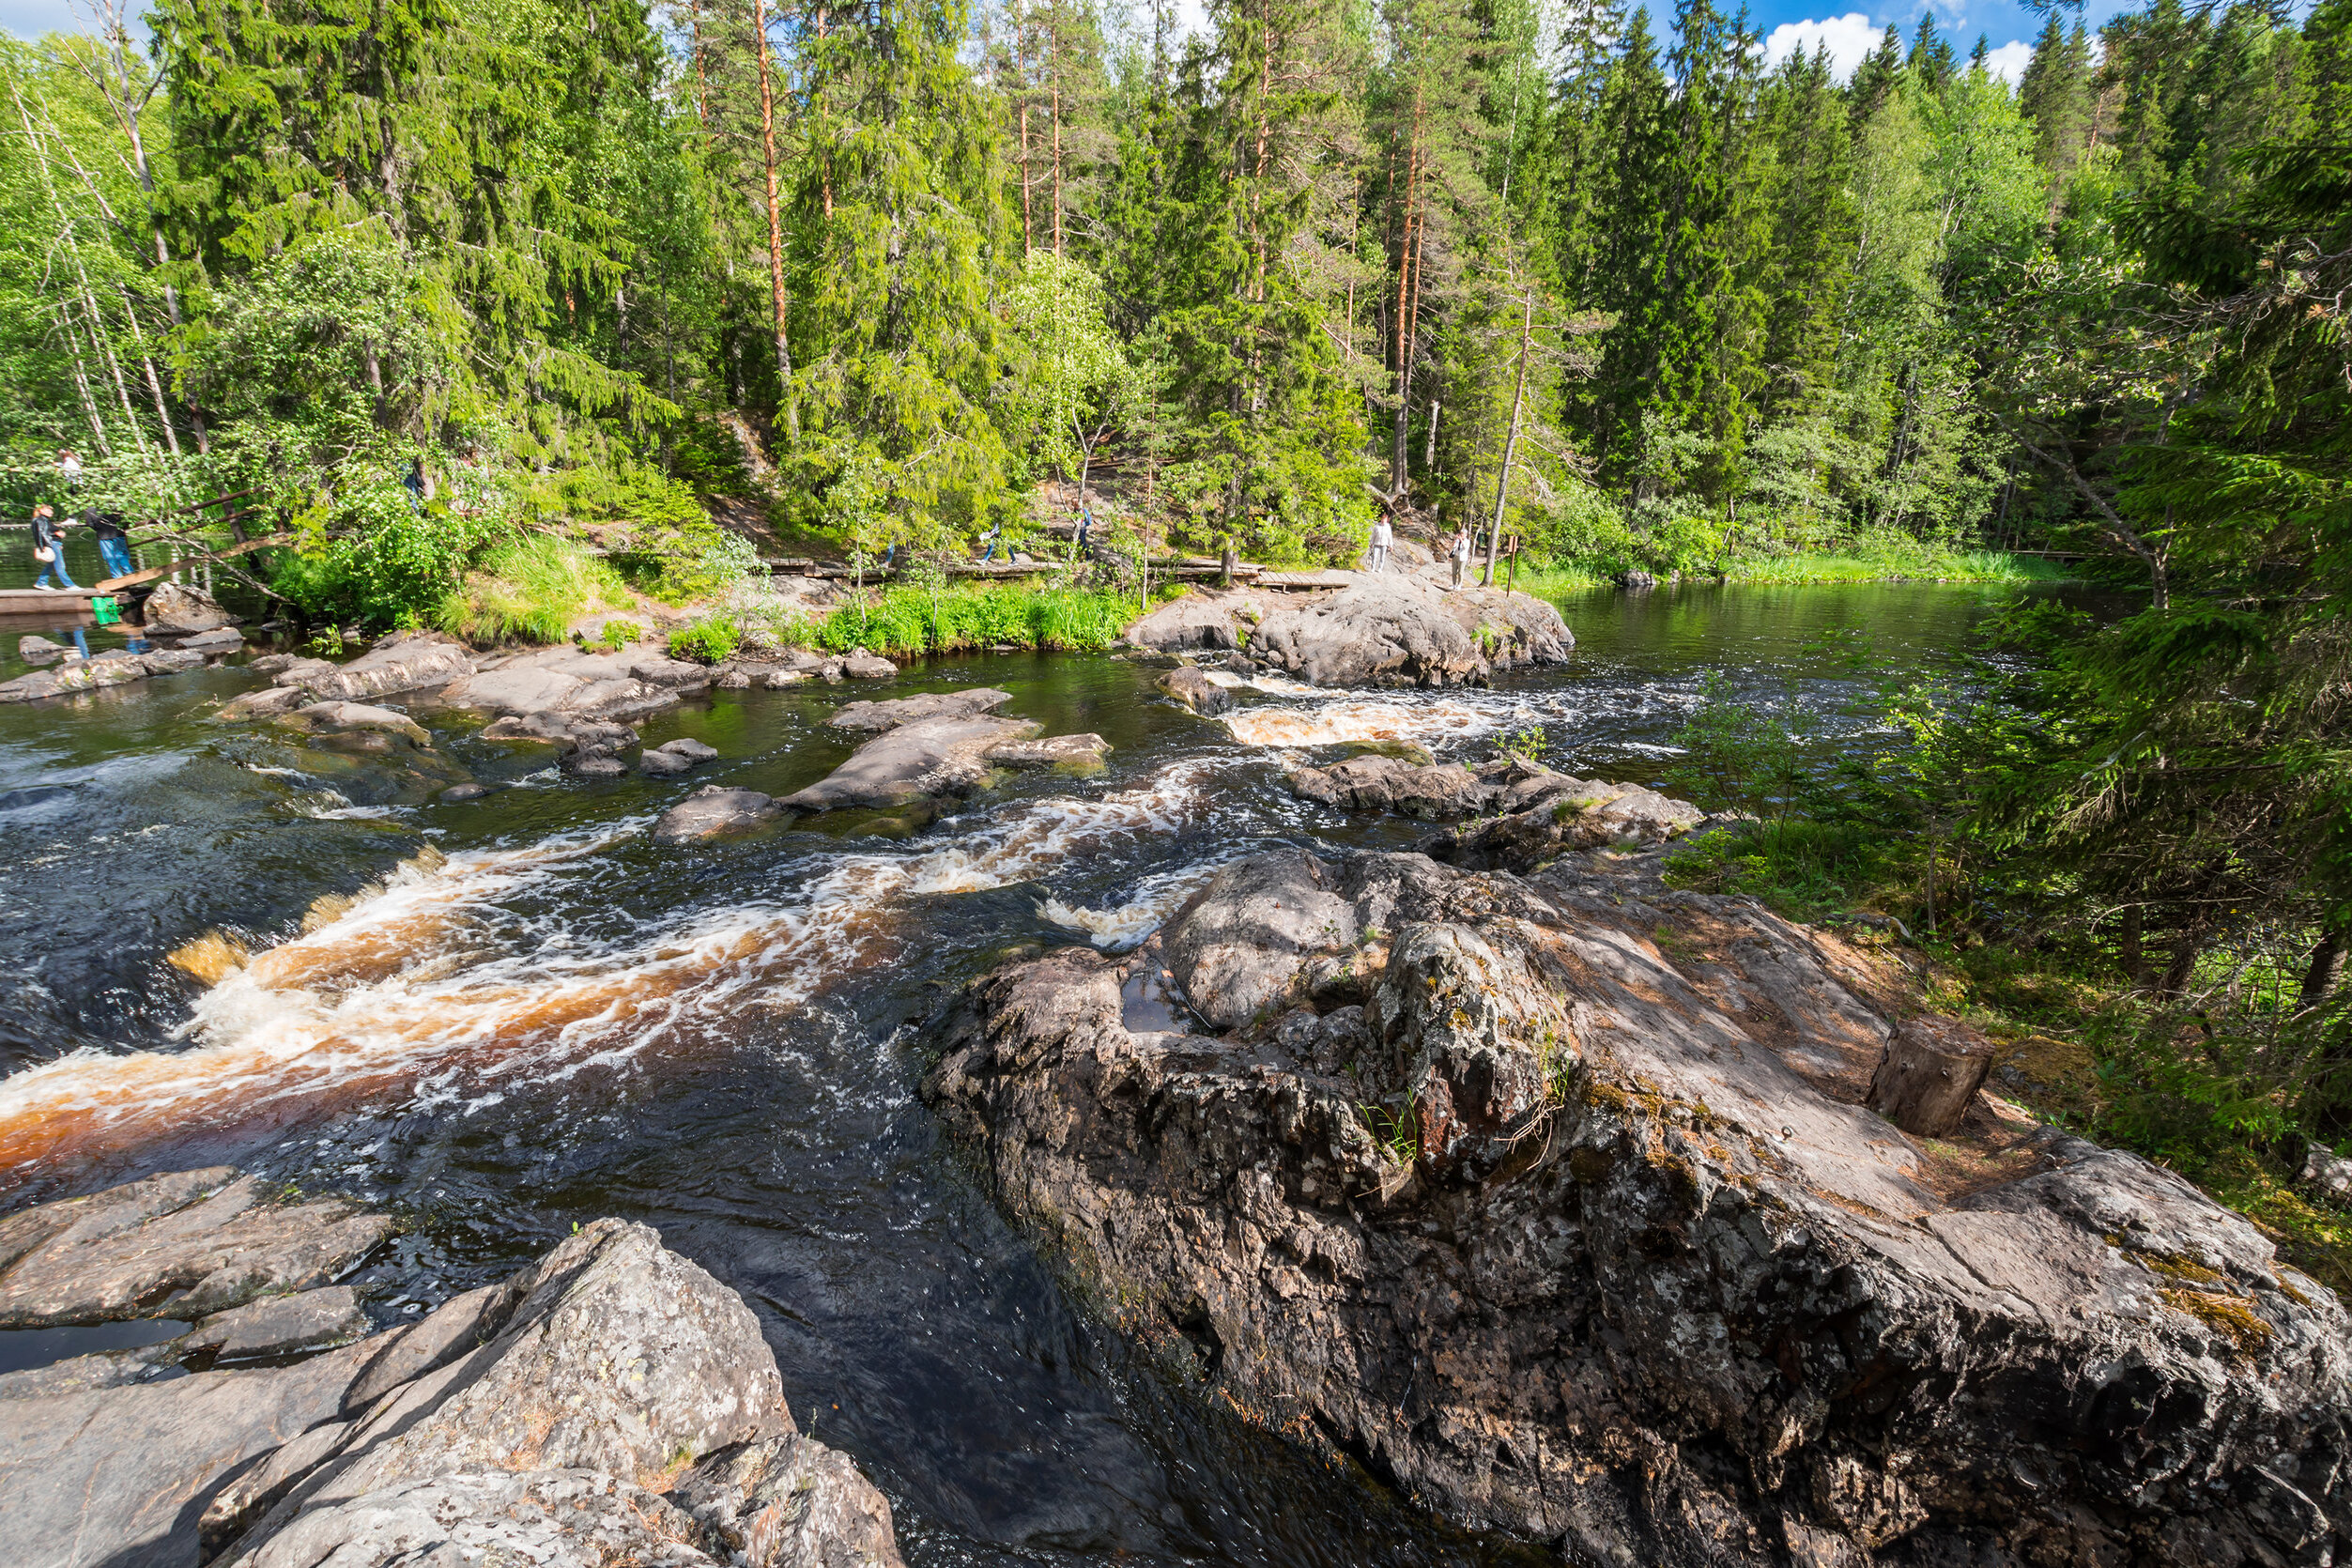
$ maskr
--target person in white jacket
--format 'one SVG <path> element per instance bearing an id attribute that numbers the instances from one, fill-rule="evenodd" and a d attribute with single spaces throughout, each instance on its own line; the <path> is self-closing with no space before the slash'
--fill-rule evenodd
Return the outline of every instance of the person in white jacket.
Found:
<path id="1" fill-rule="evenodd" d="M 1376 521 L 1371 536 L 1371 545 L 1368 554 L 1367 570 L 1375 573 L 1386 571 L 1392 543 L 1392 530 L 1389 518 L 1385 515 Z"/>

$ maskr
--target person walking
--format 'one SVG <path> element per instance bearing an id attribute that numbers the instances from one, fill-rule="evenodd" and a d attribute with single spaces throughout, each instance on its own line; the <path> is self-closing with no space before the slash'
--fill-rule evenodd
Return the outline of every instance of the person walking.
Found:
<path id="1" fill-rule="evenodd" d="M 1003 526 L 1000 519 L 985 536 L 986 547 L 979 562 L 984 564 L 990 562 L 1002 541 L 1003 533 Z"/>
<path id="2" fill-rule="evenodd" d="M 1457 530 L 1452 547 L 1452 587 L 1457 590 L 1463 587 L 1466 572 L 1472 554 L 1471 533 L 1467 524 Z"/>
<path id="3" fill-rule="evenodd" d="M 1371 536 L 1371 546 L 1367 566 L 1369 572 L 1377 573 L 1386 572 L 1393 540 L 1392 528 L 1388 516 L 1384 514 L 1376 521 Z"/>
<path id="4" fill-rule="evenodd" d="M 63 523 L 56 518 L 50 504 L 41 504 L 34 510 L 32 524 L 35 561 L 43 568 L 36 576 L 33 587 L 44 591 L 79 591 L 68 574 L 64 559 Z M 54 585 L 47 580 L 54 576 L 56 580 Z"/>
<path id="5" fill-rule="evenodd" d="M 92 513 L 87 519 L 91 525 L 109 579 L 130 576 L 137 569 L 129 546 L 127 531 L 122 515 L 116 512 Z"/>

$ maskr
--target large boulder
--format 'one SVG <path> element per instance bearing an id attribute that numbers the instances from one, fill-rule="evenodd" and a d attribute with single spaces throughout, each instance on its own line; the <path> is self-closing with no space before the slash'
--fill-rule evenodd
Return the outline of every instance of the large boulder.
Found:
<path id="1" fill-rule="evenodd" d="M 1168 653 L 1194 650 L 1232 651 L 1244 645 L 1249 630 L 1263 617 L 1265 596 L 1241 590 L 1222 592 L 1194 589 L 1141 618 L 1124 635 L 1130 645 Z"/>
<path id="2" fill-rule="evenodd" d="M 781 799 L 782 807 L 813 812 L 852 806 L 891 807 L 931 797 L 966 794 L 985 784 L 995 767 L 992 752 L 1035 736 L 1041 727 L 1032 721 L 986 716 L 926 718 L 890 728 L 862 745 L 826 778 Z"/>
<path id="3" fill-rule="evenodd" d="M 1164 672 L 1157 683 L 1160 689 L 1197 715 L 1207 716 L 1224 712 L 1232 706 L 1233 699 L 1228 690 L 1199 669 L 1190 666 L 1181 666 Z"/>
<path id="4" fill-rule="evenodd" d="M 394 1563 L 529 1562 L 539 1568 L 601 1568 L 622 1562 L 696 1568 L 751 1562 L 764 1568 L 897 1568 L 888 1504 L 846 1459 L 798 1433 L 757 1320 L 734 1293 L 672 1253 L 650 1228 L 607 1219 L 583 1228 L 513 1279 L 462 1295 L 418 1322 L 284 1365 L 195 1373 L 163 1381 L 109 1376 L 123 1356 L 92 1356 L 0 1378 L 0 1485 L 8 1500 L 9 1560 L 70 1568 L 192 1568 L 203 1559 L 245 1568 L 388 1568 Z M 234 1345 L 292 1355 L 363 1325 L 348 1291 L 331 1288 L 239 1308 L 178 1342 L 179 1355 L 220 1356 Z M 133 1190 L 12 1217 L 20 1231 L 87 1236 L 218 1182 L 218 1171 L 154 1178 Z M 131 1357 L 140 1373 L 162 1363 Z"/>
<path id="5" fill-rule="evenodd" d="M 1556 1543 L 1574 1560 L 1672 1564 L 2129 1564 L 2194 1568 L 2341 1560 L 2352 1546 L 2352 1324 L 2330 1291 L 2282 1263 L 2257 1230 L 2162 1169 L 1979 1104 L 1953 1141 L 1920 1145 L 1859 1104 L 1895 1017 L 1921 1004 L 1903 966 L 1777 919 L 1748 900 L 1666 890 L 1652 857 L 1584 856 L 1534 879 L 1455 870 L 1414 854 L 1308 855 L 1290 849 L 1235 863 L 1132 959 L 1070 946 L 1013 963 L 971 987 L 935 1025 L 945 1053 L 922 1088 L 1013 1214 L 1051 1240 L 1078 1284 L 1219 1405 L 1367 1469 L 1453 1519 Z M 1201 1022 L 1191 1033 L 1130 1030 L 1122 992 L 1141 965 L 1161 966 Z"/>
<path id="6" fill-rule="evenodd" d="M 1485 680 L 1495 669 L 1564 659 L 1574 640 L 1554 608 L 1530 595 L 1470 590 L 1451 593 L 1415 577 L 1376 574 L 1324 598 L 1276 607 L 1259 623 L 1249 643 L 1252 654 L 1318 685 L 1440 686 Z"/>
<path id="7" fill-rule="evenodd" d="M 233 625 L 236 622 L 209 593 L 200 587 L 165 581 L 154 589 L 141 607 L 141 623 L 149 634 L 170 636 L 191 634 Z"/>

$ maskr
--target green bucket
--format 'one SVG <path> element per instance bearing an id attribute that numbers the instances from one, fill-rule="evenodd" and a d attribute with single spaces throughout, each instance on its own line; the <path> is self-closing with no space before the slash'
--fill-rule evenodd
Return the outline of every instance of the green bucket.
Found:
<path id="1" fill-rule="evenodd" d="M 121 618 L 116 599 L 111 596 L 93 596 L 90 605 L 98 625 L 106 626 L 118 623 Z"/>

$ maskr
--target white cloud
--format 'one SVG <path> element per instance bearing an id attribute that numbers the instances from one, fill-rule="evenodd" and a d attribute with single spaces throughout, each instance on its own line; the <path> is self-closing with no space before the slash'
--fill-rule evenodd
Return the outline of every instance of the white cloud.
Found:
<path id="1" fill-rule="evenodd" d="M 2033 55 L 2034 46 L 2025 42 L 2014 40 L 1988 52 L 1987 64 L 1989 73 L 2014 85 L 2019 84 Z"/>
<path id="2" fill-rule="evenodd" d="M 92 31 L 93 24 L 85 9 L 69 0 L 0 0 L 0 29 L 26 39 L 36 38 L 49 32 L 79 33 Z"/>
<path id="3" fill-rule="evenodd" d="M 1863 13 L 1853 12 L 1822 21 L 1809 20 L 1777 25 L 1765 39 L 1766 67 L 1775 67 L 1793 54 L 1802 53 L 1809 56 L 1819 45 L 1826 44 L 1837 80 L 1849 80 L 1857 67 L 1878 48 L 1883 31 Z"/>

